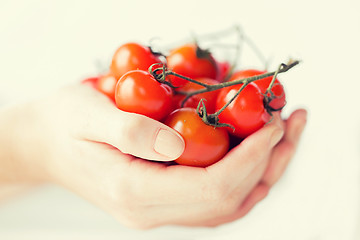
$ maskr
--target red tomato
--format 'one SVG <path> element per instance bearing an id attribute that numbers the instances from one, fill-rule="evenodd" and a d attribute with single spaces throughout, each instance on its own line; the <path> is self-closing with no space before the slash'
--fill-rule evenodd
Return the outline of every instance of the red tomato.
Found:
<path id="1" fill-rule="evenodd" d="M 195 95 L 191 97 L 185 102 L 184 107 L 190 107 L 197 108 L 198 104 L 201 99 L 206 99 L 204 102 L 205 105 L 208 113 L 214 113 L 215 111 L 216 102 L 217 96 L 220 91 L 221 90 L 216 90 Z M 184 86 L 176 89 L 180 91 L 191 92 L 205 88 L 200 85 L 191 82 L 187 82 Z M 181 107 L 181 104 L 185 97 L 185 95 L 178 94 L 173 96 L 174 108 L 176 109 Z M 219 82 L 215 80 L 208 78 L 196 78 L 197 81 L 211 85 L 219 84 Z"/>
<path id="2" fill-rule="evenodd" d="M 140 70 L 134 70 L 128 72 L 121 77 L 116 86 L 115 91 L 115 100 L 118 108 L 124 111 L 141 114 L 157 120 L 161 120 L 171 112 L 172 108 L 172 89 L 167 85 L 159 83 L 151 74 L 146 71 Z"/>
<path id="3" fill-rule="evenodd" d="M 105 75 L 100 77 L 96 85 L 96 89 L 101 92 L 107 96 L 112 100 L 115 101 L 115 88 L 117 81 L 117 80 L 113 75 L 112 73 L 109 73 Z"/>
<path id="4" fill-rule="evenodd" d="M 110 68 L 111 71 L 118 80 L 123 74 L 129 71 L 138 69 L 147 71 L 150 66 L 155 63 L 161 63 L 161 61 L 158 57 L 152 53 L 149 47 L 145 47 L 139 44 L 135 43 L 128 43 L 123 45 L 118 48 L 113 56 L 112 61 Z"/>
<path id="5" fill-rule="evenodd" d="M 87 78 L 81 81 L 82 84 L 88 84 L 94 88 L 96 88 L 97 82 L 100 77 L 99 76 L 97 77 L 93 77 Z"/>
<path id="6" fill-rule="evenodd" d="M 183 153 L 179 158 L 175 160 L 178 164 L 190 166 L 202 167 L 206 167 L 213 164 L 221 159 L 227 152 L 229 148 L 229 137 L 227 131 L 223 128 L 215 128 L 212 126 L 205 124 L 199 116 L 194 108 L 182 108 L 176 110 L 169 115 L 165 121 L 166 124 L 179 132 L 185 140 L 185 149 Z"/>
<path id="7" fill-rule="evenodd" d="M 216 62 L 212 55 L 208 52 L 199 48 L 196 44 L 187 44 L 171 51 L 167 59 L 168 68 L 174 72 L 179 74 L 193 79 L 196 78 L 205 77 L 213 79 L 217 79 L 218 73 Z M 181 86 L 186 85 L 187 81 L 178 77 L 170 76 L 169 78 L 171 82 L 174 86 Z"/>
<path id="8" fill-rule="evenodd" d="M 270 103 L 269 106 L 273 109 L 281 109 L 285 106 L 286 102 L 284 89 L 282 84 L 280 83 L 278 79 L 276 79 L 272 88 L 271 89 L 275 97 Z M 266 73 L 266 71 L 262 71 L 251 69 L 247 69 L 249 70 L 245 70 L 239 71 L 233 74 L 230 80 L 231 81 L 239 79 L 242 79 L 259 75 Z M 261 79 L 254 82 L 260 89 L 264 95 L 266 91 L 272 80 L 272 77 L 266 77 L 268 78 Z M 270 96 L 270 94 L 267 95 Z"/>
<path id="9" fill-rule="evenodd" d="M 235 132 L 233 129 L 227 128 L 231 134 L 233 134 L 238 137 L 244 138 L 261 128 L 261 127 L 271 119 L 271 117 L 265 108 L 263 102 L 264 96 L 262 95 L 258 86 L 252 83 L 251 83 L 247 86 L 246 86 L 233 102 L 222 112 L 219 115 L 219 119 L 221 123 L 226 123 L 231 125 L 235 128 Z M 220 92 L 218 96 L 216 106 L 217 110 L 221 109 L 237 92 L 243 84 L 223 88 Z"/>

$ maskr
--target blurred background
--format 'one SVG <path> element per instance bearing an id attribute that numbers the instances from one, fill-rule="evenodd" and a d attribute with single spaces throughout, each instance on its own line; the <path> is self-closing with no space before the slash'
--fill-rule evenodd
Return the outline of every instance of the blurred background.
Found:
<path id="1" fill-rule="evenodd" d="M 266 239 L 319 240 L 351 240 L 360 239 L 360 110 L 359 103 L 360 7 L 359 0 L 327 1 L 284 1 L 280 0 L 266 1 L 249 0 L 219 1 L 188 0 L 176 1 L 105 1 L 90 1 L 0 0 L 0 104 L 10 104 L 48 93 L 65 85 L 80 81 L 99 72 L 99 64 L 106 67 L 117 47 L 128 41 L 147 43 L 154 37 L 157 44 L 175 42 L 189 37 L 226 29 L 238 24 L 270 61 L 270 70 L 276 69 L 279 63 L 286 61 L 291 57 L 303 60 L 301 65 L 280 76 L 286 90 L 288 103 L 283 112 L 284 117 L 299 106 L 309 110 L 308 124 L 297 153 L 280 182 L 271 191 L 267 198 L 257 205 L 249 215 L 237 221 L 214 229 L 200 228 L 164 227 L 144 232 L 125 228 L 106 213 L 70 192 L 57 186 L 49 185 L 35 187 L 18 196 L 0 202 L 0 239 L 208 239 L 243 239 L 262 240 Z M 245 51 L 241 61 L 242 66 L 261 67 L 261 62 L 249 51 Z"/>

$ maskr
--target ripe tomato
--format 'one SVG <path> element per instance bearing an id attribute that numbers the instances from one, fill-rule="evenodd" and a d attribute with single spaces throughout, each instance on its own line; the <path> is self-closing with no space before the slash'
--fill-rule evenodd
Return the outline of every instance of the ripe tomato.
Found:
<path id="1" fill-rule="evenodd" d="M 182 46 L 171 51 L 167 59 L 168 68 L 178 74 L 191 78 L 196 78 L 205 77 L 215 79 L 217 79 L 218 73 L 216 62 L 212 55 L 208 51 L 200 49 L 196 44 L 187 44 Z M 178 77 L 170 76 L 169 78 L 171 82 L 174 86 L 181 86 L 186 85 L 187 81 Z"/>
<path id="2" fill-rule="evenodd" d="M 100 77 L 98 75 L 97 77 L 93 77 L 87 78 L 81 81 L 82 84 L 88 84 L 94 88 L 96 89 L 97 82 Z"/>
<path id="3" fill-rule="evenodd" d="M 107 96 L 112 100 L 115 101 L 115 88 L 117 81 L 117 80 L 113 74 L 111 73 L 109 73 L 105 75 L 100 77 L 96 84 L 96 89 L 101 92 Z"/>
<path id="4" fill-rule="evenodd" d="M 155 63 L 161 63 L 159 57 L 152 53 L 149 47 L 145 47 L 137 43 L 128 43 L 123 45 L 118 48 L 113 56 L 112 61 L 110 68 L 111 71 L 118 80 L 123 74 L 129 71 L 138 69 L 147 71 L 150 66 Z"/>
<path id="5" fill-rule="evenodd" d="M 166 124 L 179 132 L 185 140 L 185 149 L 183 153 L 179 158 L 175 160 L 178 164 L 190 166 L 202 167 L 206 167 L 213 164 L 221 159 L 225 155 L 229 148 L 229 137 L 227 131 L 223 128 L 215 128 L 209 125 L 206 125 L 198 115 L 195 108 L 182 108 L 174 111 L 166 118 L 165 123 Z"/>
<path id="6" fill-rule="evenodd" d="M 146 71 L 140 70 L 134 70 L 128 72 L 121 77 L 118 82 L 115 89 L 115 100 L 118 108 L 125 111 L 141 114 L 157 120 L 161 120 L 171 112 L 172 108 L 172 90 L 169 86 L 160 83 L 150 74 Z"/>
<path id="7" fill-rule="evenodd" d="M 195 95 L 191 97 L 185 102 L 184 107 L 190 107 L 197 108 L 198 104 L 201 99 L 205 99 L 204 103 L 206 107 L 208 113 L 214 113 L 215 111 L 216 102 L 217 96 L 220 91 L 221 90 L 216 90 Z M 205 88 L 200 85 L 191 82 L 187 82 L 184 86 L 176 89 L 180 91 L 191 92 Z M 177 109 L 181 107 L 181 102 L 185 99 L 185 95 L 177 94 L 173 97 L 174 108 Z M 207 78 L 198 78 L 194 80 L 211 85 L 214 85 L 219 83 L 219 82 L 213 79 Z"/>
<path id="8" fill-rule="evenodd" d="M 233 102 L 222 112 L 219 115 L 219 119 L 221 123 L 226 123 L 231 125 L 235 128 L 235 132 L 233 129 L 227 128 L 231 134 L 241 138 L 244 138 L 261 128 L 261 127 L 271 119 L 271 117 L 264 107 L 263 100 L 264 96 L 262 95 L 258 86 L 252 83 L 246 86 Z M 235 95 L 242 85 L 243 84 L 223 88 L 220 92 L 217 99 L 216 109 L 219 110 Z"/>
<path id="9" fill-rule="evenodd" d="M 284 107 L 286 103 L 285 94 L 283 86 L 279 81 L 280 80 L 276 79 L 272 88 L 271 89 L 275 97 L 270 103 L 269 106 L 273 109 L 280 109 Z M 247 69 L 249 70 L 245 70 L 239 71 L 233 74 L 230 80 L 231 81 L 239 79 L 242 79 L 259 75 L 266 73 L 266 71 L 255 70 L 253 69 Z M 272 77 L 266 77 L 268 78 L 261 79 L 254 82 L 260 89 L 264 95 L 266 91 L 272 80 Z M 270 94 L 267 95 L 270 96 Z"/>

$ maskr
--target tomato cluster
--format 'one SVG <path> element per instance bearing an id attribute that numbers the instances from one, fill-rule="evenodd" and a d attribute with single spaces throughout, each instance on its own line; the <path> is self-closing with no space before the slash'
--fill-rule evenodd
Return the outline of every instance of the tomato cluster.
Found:
<path id="1" fill-rule="evenodd" d="M 285 105 L 285 98 L 284 89 L 278 79 L 272 81 L 272 76 L 249 82 L 243 82 L 238 80 L 261 75 L 267 72 L 251 69 L 236 71 L 231 74 L 232 68 L 228 61 L 219 62 L 209 50 L 204 50 L 194 43 L 189 43 L 171 50 L 167 56 L 153 52 L 151 48 L 137 43 L 126 43 L 118 48 L 113 56 L 109 72 L 102 76 L 86 80 L 92 83 L 95 88 L 110 98 L 120 110 L 144 115 L 164 123 L 178 131 L 184 138 L 186 146 L 183 154 L 174 161 L 179 164 L 191 166 L 206 167 L 218 161 L 229 151 L 230 139 L 236 138 L 240 140 L 245 138 L 259 129 L 271 119 L 271 112 L 279 110 Z M 218 127 L 224 125 L 231 127 Z M 191 94 L 195 92 L 199 94 Z"/>

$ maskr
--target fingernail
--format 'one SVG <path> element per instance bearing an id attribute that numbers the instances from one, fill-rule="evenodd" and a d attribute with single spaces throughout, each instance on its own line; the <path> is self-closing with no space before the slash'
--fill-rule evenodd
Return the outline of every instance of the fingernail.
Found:
<path id="1" fill-rule="evenodd" d="M 164 129 L 160 129 L 157 135 L 155 140 L 154 147 L 155 152 L 167 157 L 172 160 L 177 158 L 183 153 L 185 146 L 185 144 L 181 136 L 170 131 Z"/>
<path id="2" fill-rule="evenodd" d="M 272 134 L 270 140 L 270 148 L 273 148 L 282 138 L 284 134 L 284 133 L 283 129 L 279 128 L 277 128 Z"/>

